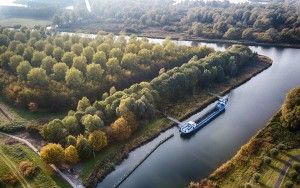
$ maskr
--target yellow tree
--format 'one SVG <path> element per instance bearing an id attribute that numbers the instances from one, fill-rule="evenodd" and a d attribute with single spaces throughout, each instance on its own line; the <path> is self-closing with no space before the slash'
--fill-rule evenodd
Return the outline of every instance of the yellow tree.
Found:
<path id="1" fill-rule="evenodd" d="M 41 149 L 40 154 L 41 157 L 46 163 L 51 164 L 59 165 L 63 163 L 64 159 L 64 151 L 61 145 L 59 144 L 57 144 L 49 143 Z"/>
<path id="2" fill-rule="evenodd" d="M 129 138 L 131 134 L 132 131 L 131 130 L 130 125 L 129 127 L 127 120 L 123 117 L 118 118 L 111 126 L 113 135 L 117 138 L 116 139 L 120 140 L 124 140 Z"/>
<path id="3" fill-rule="evenodd" d="M 71 145 L 65 149 L 64 154 L 64 158 L 67 163 L 71 165 L 73 165 L 79 162 L 79 157 L 78 153 L 76 149 L 73 145 Z"/>
<path id="4" fill-rule="evenodd" d="M 100 131 L 96 131 L 92 132 L 89 136 L 88 140 L 94 151 L 99 151 L 106 146 L 107 146 L 108 143 L 106 134 L 104 132 Z"/>

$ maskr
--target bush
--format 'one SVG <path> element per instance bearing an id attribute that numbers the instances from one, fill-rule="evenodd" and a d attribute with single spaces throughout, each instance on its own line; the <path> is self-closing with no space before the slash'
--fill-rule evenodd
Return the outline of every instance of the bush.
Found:
<path id="1" fill-rule="evenodd" d="M 281 150 L 285 150 L 286 149 L 286 145 L 281 143 L 277 145 L 277 149 Z"/>
<path id="2" fill-rule="evenodd" d="M 246 183 L 244 186 L 244 188 L 252 188 L 253 187 L 251 183 Z"/>
<path id="3" fill-rule="evenodd" d="M 252 177 L 254 181 L 254 182 L 258 182 L 260 180 L 261 176 L 261 174 L 259 173 L 254 173 Z"/>
<path id="4" fill-rule="evenodd" d="M 275 148 L 274 148 L 270 150 L 270 154 L 272 157 L 276 157 L 279 153 L 277 149 Z"/>
<path id="5" fill-rule="evenodd" d="M 21 172 L 24 177 L 29 178 L 33 177 L 37 171 L 37 167 L 33 165 L 33 163 L 29 161 L 22 161 L 19 165 L 20 172 Z"/>
<path id="6" fill-rule="evenodd" d="M 291 181 L 287 181 L 284 185 L 284 188 L 292 188 L 293 187 L 293 183 Z"/>
<path id="7" fill-rule="evenodd" d="M 6 175 L 5 176 L 2 181 L 5 183 L 3 184 L 15 186 L 18 182 L 18 180 L 16 176 L 12 173 L 11 172 Z"/>
<path id="8" fill-rule="evenodd" d="M 265 164 L 270 164 L 271 162 L 271 158 L 266 156 L 266 158 L 265 156 L 263 160 Z"/>
<path id="9" fill-rule="evenodd" d="M 30 124 L 32 125 L 28 125 L 26 128 L 26 131 L 32 135 L 37 136 L 41 136 L 40 131 L 41 130 L 39 126 L 40 125 L 34 124 Z"/>
<path id="10" fill-rule="evenodd" d="M 298 173 L 296 171 L 292 171 L 291 173 L 290 171 L 290 177 L 292 180 L 296 180 L 297 179 Z"/>
<path id="11" fill-rule="evenodd" d="M 294 169 L 299 173 L 300 173 L 300 163 L 294 163 L 293 166 Z"/>
<path id="12" fill-rule="evenodd" d="M 15 122 L 11 122 L 13 123 L 9 123 L 0 125 L 0 131 L 7 133 L 14 133 L 19 131 L 23 131 L 25 128 L 23 124 Z"/>

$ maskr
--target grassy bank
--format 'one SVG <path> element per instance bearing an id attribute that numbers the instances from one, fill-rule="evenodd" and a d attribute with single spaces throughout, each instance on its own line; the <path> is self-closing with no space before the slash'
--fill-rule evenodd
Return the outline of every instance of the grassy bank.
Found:
<path id="1" fill-rule="evenodd" d="M 97 154 L 96 158 L 81 164 L 82 168 L 80 172 L 80 177 L 87 186 L 90 187 L 94 186 L 97 182 L 105 177 L 109 172 L 113 170 L 115 166 L 128 156 L 129 152 L 138 147 L 155 138 L 160 132 L 164 131 L 173 126 L 173 124 L 164 117 L 159 117 L 149 122 L 145 122 L 131 138 L 126 142 L 115 144 Z M 163 110 L 178 119 L 183 119 L 192 114 L 202 109 L 215 100 L 217 98 L 210 96 L 206 90 L 201 90 L 203 91 L 195 93 L 191 96 L 189 96 L 177 103 L 167 104 L 163 104 L 167 107 Z M 210 87 L 209 91 L 215 93 L 222 95 L 228 92 L 232 89 L 246 82 L 254 76 L 267 68 L 271 65 L 271 60 L 261 56 L 261 62 L 256 63 L 243 69 L 238 76 L 233 79 L 228 80 L 224 83 L 215 84 Z"/>
<path id="2" fill-rule="evenodd" d="M 209 176 L 209 178 L 197 183 L 191 183 L 190 187 L 204 187 L 206 186 L 227 188 L 236 187 L 242 187 L 248 184 L 250 184 L 255 187 L 274 187 L 286 162 L 294 156 L 300 155 L 300 131 L 295 132 L 283 127 L 280 122 L 280 111 L 267 123 L 267 125 L 260 131 L 246 144 L 241 148 L 233 158 L 225 163 Z M 289 167 L 280 184 L 280 187 L 284 187 L 287 181 L 292 181 L 293 179 L 290 174 L 293 169 Z M 257 172 L 260 176 L 259 181 L 255 183 L 253 179 Z M 276 147 L 280 153 L 277 155 L 272 155 L 272 151 Z M 280 145 L 284 145 L 284 150 L 278 149 Z M 292 160 L 292 164 L 300 161 L 300 160 Z M 298 180 L 296 187 L 300 186 L 300 180 Z M 269 162 L 265 162 L 267 158 L 270 158 Z"/>
<path id="3" fill-rule="evenodd" d="M 22 186 L 33 187 L 71 187 L 67 183 L 58 177 L 55 172 L 54 172 L 42 161 L 38 155 L 37 155 L 31 150 L 25 146 L 14 141 L 0 136 L 0 187 L 18 187 Z M 32 164 L 33 166 L 25 168 L 23 165 L 23 169 L 21 166 L 22 163 Z"/>

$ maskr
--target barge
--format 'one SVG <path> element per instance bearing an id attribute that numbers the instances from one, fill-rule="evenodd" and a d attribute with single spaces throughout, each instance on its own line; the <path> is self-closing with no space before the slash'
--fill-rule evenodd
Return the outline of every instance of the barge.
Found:
<path id="1" fill-rule="evenodd" d="M 205 126 L 214 119 L 220 115 L 224 112 L 228 101 L 228 97 L 225 97 L 221 98 L 221 96 L 218 100 L 218 101 L 214 107 L 202 117 L 195 122 L 191 121 L 187 122 L 188 123 L 183 123 L 181 127 L 180 126 L 180 131 L 181 135 L 188 135 L 193 133 L 197 131 Z"/>

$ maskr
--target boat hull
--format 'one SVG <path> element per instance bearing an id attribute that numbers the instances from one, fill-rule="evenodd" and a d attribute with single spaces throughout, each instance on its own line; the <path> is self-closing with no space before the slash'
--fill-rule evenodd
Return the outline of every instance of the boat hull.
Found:
<path id="1" fill-rule="evenodd" d="M 225 112 L 225 107 L 221 109 L 219 109 L 212 114 L 211 115 L 210 114 L 208 118 L 204 119 L 203 120 L 198 122 L 194 128 L 190 131 L 184 132 L 186 131 L 180 131 L 181 136 L 187 136 L 191 135 L 195 133 L 204 127 L 220 115 Z"/>

